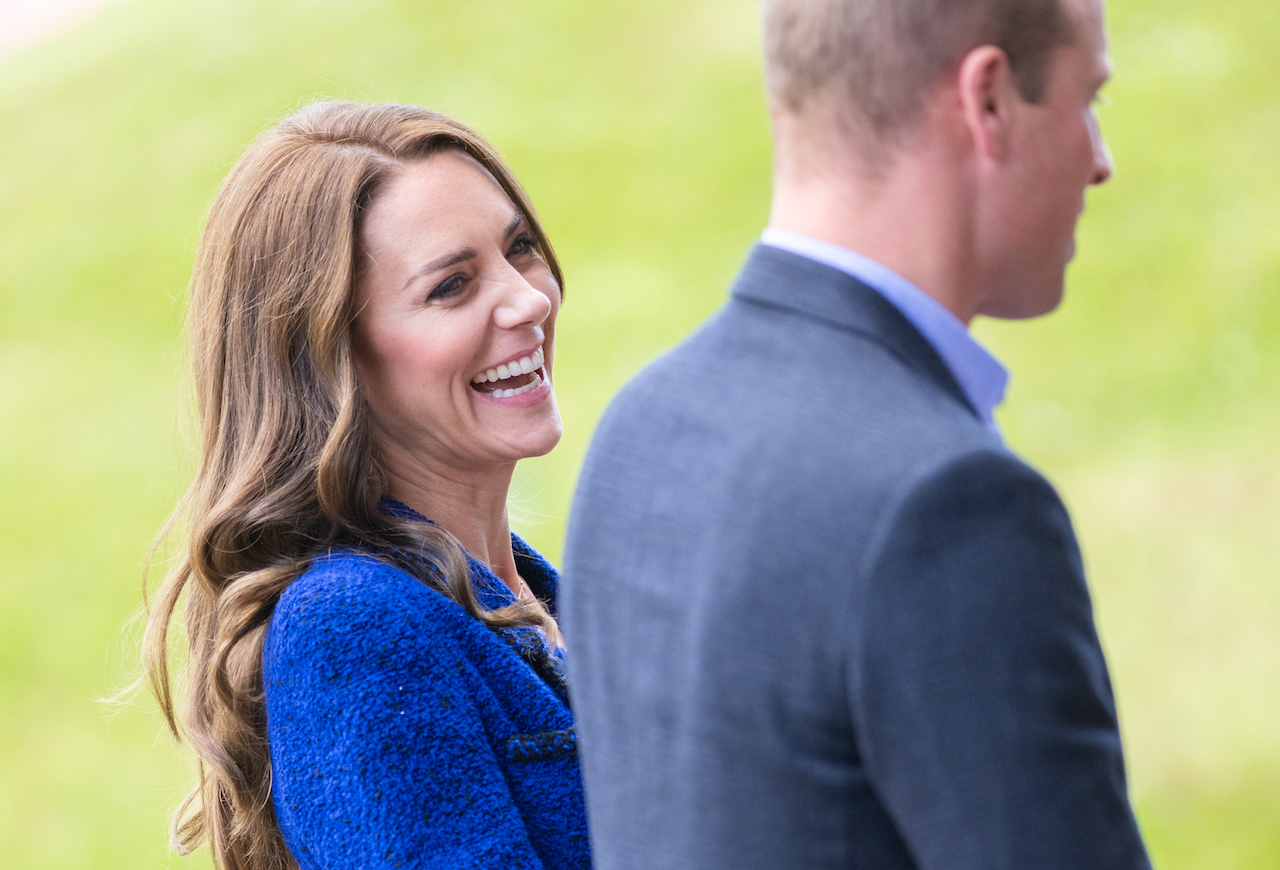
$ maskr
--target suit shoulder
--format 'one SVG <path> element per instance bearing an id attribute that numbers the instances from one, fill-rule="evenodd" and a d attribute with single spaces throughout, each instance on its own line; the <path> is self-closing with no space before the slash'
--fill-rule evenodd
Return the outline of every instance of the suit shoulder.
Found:
<path id="1" fill-rule="evenodd" d="M 730 318 L 730 303 L 726 303 L 676 343 L 662 351 L 630 377 L 609 403 L 609 409 L 624 408 L 643 402 L 645 396 L 660 396 L 670 381 L 683 379 L 684 375 L 721 355 L 721 346 L 732 337 L 733 327 L 725 328 L 725 321 Z"/>
<path id="2" fill-rule="evenodd" d="M 1033 493 L 1060 503 L 1056 490 L 1041 473 L 999 443 L 975 440 L 955 445 L 954 449 L 939 451 L 920 464 L 903 480 L 899 490 L 899 500 L 939 497 L 954 499 L 976 494 L 993 494 L 1013 490 Z"/>
<path id="3" fill-rule="evenodd" d="M 997 538 L 1021 535 L 1075 551 L 1074 535 L 1067 510 L 1056 490 L 1043 475 L 1002 446 L 968 445 L 962 449 L 937 453 L 902 477 L 887 495 L 876 529 L 871 533 L 864 568 L 869 568 L 891 550 L 915 547 L 931 550 L 938 542 L 981 537 Z"/>

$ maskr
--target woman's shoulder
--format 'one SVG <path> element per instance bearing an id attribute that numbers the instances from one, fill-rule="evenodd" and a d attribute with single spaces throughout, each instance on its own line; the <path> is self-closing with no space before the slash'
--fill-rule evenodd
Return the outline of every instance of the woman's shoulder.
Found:
<path id="1" fill-rule="evenodd" d="M 277 606 L 277 614 L 295 611 L 322 612 L 332 610 L 347 611 L 351 606 L 374 605 L 384 601 L 427 600 L 432 596 L 441 597 L 427 586 L 403 570 L 369 552 L 343 548 L 314 556 L 309 565 L 284 591 Z"/>
<path id="2" fill-rule="evenodd" d="M 322 644 L 332 649 L 359 648 L 375 638 L 389 643 L 397 638 L 409 643 L 421 638 L 425 630 L 436 644 L 450 635 L 466 630 L 469 619 L 461 607 L 403 570 L 365 551 L 339 550 L 315 556 L 308 567 L 283 592 L 270 619 L 264 652 L 269 658 L 287 648 L 310 647 Z"/>

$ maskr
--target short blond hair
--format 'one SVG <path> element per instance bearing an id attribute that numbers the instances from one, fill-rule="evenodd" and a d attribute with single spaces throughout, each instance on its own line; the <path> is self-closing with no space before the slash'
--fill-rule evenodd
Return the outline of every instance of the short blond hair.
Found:
<path id="1" fill-rule="evenodd" d="M 835 92 L 848 100 L 860 125 L 876 140 L 887 142 L 912 125 L 922 110 L 926 96 L 947 70 L 973 48 L 988 44 L 1001 48 L 1007 55 L 1022 97 L 1038 103 L 1047 84 L 1049 59 L 1054 48 L 1070 43 L 1075 33 L 1062 0 L 765 0 L 763 8 L 766 83 L 774 110 L 801 114 L 816 95 Z"/>

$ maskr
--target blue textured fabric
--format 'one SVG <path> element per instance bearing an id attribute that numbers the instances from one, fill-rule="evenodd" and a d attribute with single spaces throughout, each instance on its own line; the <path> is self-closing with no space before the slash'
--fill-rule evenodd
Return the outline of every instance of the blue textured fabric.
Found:
<path id="1" fill-rule="evenodd" d="M 576 735 L 559 671 L 560 653 L 549 653 L 533 628 L 492 632 L 457 605 L 408 574 L 364 552 L 341 551 L 319 557 L 283 594 L 267 629 L 263 657 L 274 810 L 287 845 L 303 870 L 330 868 L 505 868 L 582 870 L 590 865 Z M 513 534 L 518 569 L 535 594 L 555 609 L 558 576 L 552 567 Z M 472 579 L 483 604 L 491 609 L 514 600 L 505 585 L 478 562 L 471 560 Z"/>
<path id="2" fill-rule="evenodd" d="M 878 292 L 845 273 L 771 246 L 753 251 L 726 305 L 699 330 L 627 384 L 602 418 L 581 472 L 567 532 L 562 613 L 597 867 L 605 870 L 1150 870 L 1129 804 L 1115 707 L 1074 534 L 1065 509 L 1050 485 L 1006 448 L 984 424 L 930 343 Z"/>

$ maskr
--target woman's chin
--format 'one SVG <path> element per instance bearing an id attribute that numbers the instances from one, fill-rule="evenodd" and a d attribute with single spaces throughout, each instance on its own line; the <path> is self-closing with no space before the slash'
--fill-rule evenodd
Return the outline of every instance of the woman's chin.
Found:
<path id="1" fill-rule="evenodd" d="M 551 403 L 553 414 L 551 418 L 547 420 L 537 433 L 531 432 L 527 433 L 531 437 L 522 439 L 521 458 L 532 458 L 545 455 L 555 448 L 561 439 L 563 430 L 558 410 L 552 399 Z"/>
<path id="2" fill-rule="evenodd" d="M 511 459 L 531 458 L 548 454 L 559 442 L 564 431 L 554 395 L 548 391 L 547 395 L 534 405 L 521 407 L 506 404 L 507 400 L 500 400 L 503 404 L 490 403 L 477 415 L 490 435 L 505 447 L 500 451 Z"/>

